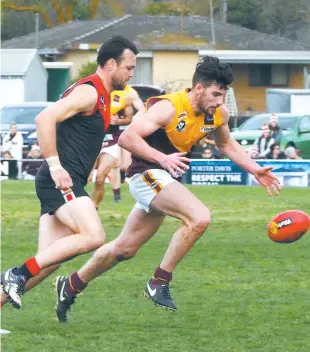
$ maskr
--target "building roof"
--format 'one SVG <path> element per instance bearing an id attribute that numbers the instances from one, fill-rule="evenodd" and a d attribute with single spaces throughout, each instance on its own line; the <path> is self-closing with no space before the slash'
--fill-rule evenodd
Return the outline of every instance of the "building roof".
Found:
<path id="1" fill-rule="evenodd" d="M 38 49 L 48 51 L 48 49 L 57 53 L 71 48 L 71 44 L 76 40 L 74 39 L 84 35 L 87 33 L 93 33 L 94 30 L 99 30 L 111 21 L 95 20 L 93 21 L 80 21 L 70 22 L 47 29 L 43 30 L 39 32 L 39 38 Z M 35 32 L 34 32 L 27 35 L 19 37 L 4 41 L 0 44 L 2 48 L 36 48 L 36 43 L 37 37 Z"/>
<path id="2" fill-rule="evenodd" d="M 268 63 L 295 64 L 310 64 L 310 50 L 306 51 L 296 50 L 298 51 L 283 51 L 249 50 L 199 50 L 199 55 L 202 56 L 206 56 L 206 55 L 218 57 L 222 62 L 239 64 L 237 63 L 261 63 L 259 64 Z"/>
<path id="3" fill-rule="evenodd" d="M 86 50 L 99 47 L 102 43 L 115 34 L 123 35 L 135 42 L 140 50 L 208 50 L 214 47 L 212 39 L 212 23 L 208 17 L 196 16 L 184 16 L 182 21 L 181 16 L 138 16 L 127 15 L 112 20 L 100 21 L 82 21 L 72 22 L 39 32 L 39 45 L 40 53 L 60 53 L 72 49 Z M 291 50 L 310 50 L 310 46 L 296 41 L 247 29 L 239 26 L 215 21 L 214 26 L 216 49 L 227 50 Z M 32 34 L 2 42 L 2 48 L 29 48 L 35 46 L 36 34 Z"/>
<path id="4" fill-rule="evenodd" d="M 37 50 L 33 49 L 1 49 L 1 76 L 22 76 L 26 75 L 29 66 L 34 58 L 38 55 Z M 41 61 L 39 57 L 37 58 Z"/>

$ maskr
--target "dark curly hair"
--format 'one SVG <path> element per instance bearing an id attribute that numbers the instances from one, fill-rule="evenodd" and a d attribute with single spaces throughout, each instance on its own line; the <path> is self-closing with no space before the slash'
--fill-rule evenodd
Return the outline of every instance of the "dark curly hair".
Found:
<path id="1" fill-rule="evenodd" d="M 213 83 L 216 83 L 220 85 L 221 89 L 227 89 L 229 84 L 231 84 L 234 78 L 233 75 L 232 70 L 229 64 L 221 64 L 218 58 L 209 56 L 206 56 L 201 59 L 201 61 L 197 63 L 195 72 L 193 76 L 192 82 L 193 88 L 199 83 L 205 87 L 209 86 Z"/>

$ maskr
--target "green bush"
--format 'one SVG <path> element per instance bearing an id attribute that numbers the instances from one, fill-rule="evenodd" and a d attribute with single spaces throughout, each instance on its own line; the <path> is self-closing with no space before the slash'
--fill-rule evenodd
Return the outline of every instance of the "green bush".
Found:
<path id="1" fill-rule="evenodd" d="M 78 76 L 76 78 L 75 76 L 74 82 L 78 81 L 80 79 L 93 74 L 96 72 L 97 67 L 97 63 L 95 62 L 87 62 L 87 63 L 82 65 L 78 72 Z"/>

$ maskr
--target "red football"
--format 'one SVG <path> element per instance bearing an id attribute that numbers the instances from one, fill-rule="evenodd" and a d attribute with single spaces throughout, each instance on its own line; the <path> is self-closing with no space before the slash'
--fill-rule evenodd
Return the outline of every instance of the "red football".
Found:
<path id="1" fill-rule="evenodd" d="M 271 240 L 280 243 L 289 243 L 297 241 L 300 238 L 307 232 L 310 226 L 310 220 L 309 216 L 305 213 L 299 210 L 288 210 L 277 215 L 272 219 L 268 225 L 268 234 Z"/>

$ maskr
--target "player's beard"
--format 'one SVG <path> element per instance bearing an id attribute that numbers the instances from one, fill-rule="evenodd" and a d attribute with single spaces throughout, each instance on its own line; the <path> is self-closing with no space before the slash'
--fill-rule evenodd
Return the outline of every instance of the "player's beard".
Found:
<path id="1" fill-rule="evenodd" d="M 210 106 L 207 108 L 206 109 L 203 103 L 203 99 L 200 99 L 198 103 L 198 108 L 201 112 L 202 113 L 208 115 L 212 115 L 214 114 L 217 107 L 218 106 Z"/>
<path id="2" fill-rule="evenodd" d="M 199 101 L 198 108 L 201 112 L 202 113 L 208 115 L 213 115 L 215 112 L 215 107 L 212 106 L 212 107 L 205 108 L 201 102 L 200 103 Z"/>
<path id="3" fill-rule="evenodd" d="M 122 82 L 116 78 L 113 77 L 112 82 L 113 91 L 114 90 L 124 90 L 124 89 L 126 85 L 126 83 Z"/>

